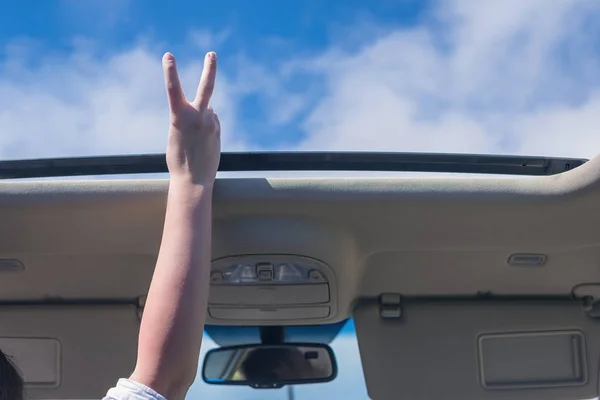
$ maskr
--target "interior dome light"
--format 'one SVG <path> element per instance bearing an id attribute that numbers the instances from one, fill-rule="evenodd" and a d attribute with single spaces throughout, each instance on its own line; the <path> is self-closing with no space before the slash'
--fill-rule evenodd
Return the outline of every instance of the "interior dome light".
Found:
<path id="1" fill-rule="evenodd" d="M 235 257 L 239 260 L 219 260 L 218 263 L 213 262 L 210 278 L 211 284 L 218 285 L 239 285 L 243 286 L 252 285 L 293 284 L 319 284 L 328 283 L 328 279 L 324 267 L 316 263 L 304 262 L 304 260 L 294 261 L 301 257 L 287 256 L 272 256 L 268 257 L 258 256 L 247 256 L 243 257 Z"/>
<path id="2" fill-rule="evenodd" d="M 235 264 L 228 267 L 222 272 L 223 276 L 223 282 L 232 283 L 253 282 L 257 280 L 256 271 L 255 266 L 244 264 Z"/>
<path id="3" fill-rule="evenodd" d="M 275 280 L 280 281 L 288 281 L 297 282 L 308 281 L 309 275 L 309 268 L 298 264 L 292 263 L 284 263 L 276 266 Z"/>

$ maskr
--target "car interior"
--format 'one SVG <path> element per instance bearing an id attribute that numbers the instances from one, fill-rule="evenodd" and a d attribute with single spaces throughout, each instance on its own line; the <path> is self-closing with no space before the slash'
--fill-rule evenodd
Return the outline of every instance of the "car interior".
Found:
<path id="1" fill-rule="evenodd" d="M 598 397 L 600 349 L 600 157 L 589 160 L 465 155 L 328 153 L 310 154 L 224 153 L 219 171 L 392 171 L 460 173 L 446 176 L 327 177 L 217 178 L 214 194 L 212 267 L 206 331 L 218 346 L 206 354 L 200 375 L 210 385 L 248 385 L 259 393 L 283 386 L 333 381 L 339 366 L 329 343 L 346 320 L 353 319 L 368 396 L 373 399 L 580 400 Z M 165 173 L 164 155 L 97 158 L 0 161 L 0 348 L 12 357 L 24 376 L 29 399 L 96 399 L 133 369 L 140 320 L 160 244 L 169 179 L 104 179 L 107 174 Z M 295 327 L 331 327 L 333 334 L 307 335 L 299 342 L 286 333 Z M 259 371 L 271 361 L 279 365 L 295 357 L 307 367 L 292 367 L 277 376 Z M 236 329 L 258 328 L 259 341 L 235 335 Z M 80 176 L 66 181 L 58 176 Z"/>

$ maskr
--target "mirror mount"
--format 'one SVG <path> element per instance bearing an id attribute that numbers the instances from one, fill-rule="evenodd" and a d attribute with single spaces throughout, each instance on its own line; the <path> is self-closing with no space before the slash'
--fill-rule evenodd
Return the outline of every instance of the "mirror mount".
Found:
<path id="1" fill-rule="evenodd" d="M 262 345 L 277 345 L 285 343 L 285 330 L 283 326 L 262 326 L 258 328 Z M 281 388 L 285 385 L 281 383 L 263 383 L 255 382 L 248 385 L 256 389 L 277 389 Z"/>
<path id="2" fill-rule="evenodd" d="M 265 345 L 277 345 L 285 343 L 285 331 L 283 326 L 262 326 L 259 328 L 261 343 Z"/>

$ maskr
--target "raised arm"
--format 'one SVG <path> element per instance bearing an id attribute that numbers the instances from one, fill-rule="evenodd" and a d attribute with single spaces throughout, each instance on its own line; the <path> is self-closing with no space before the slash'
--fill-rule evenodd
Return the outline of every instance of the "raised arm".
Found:
<path id="1" fill-rule="evenodd" d="M 191 103 L 186 100 L 180 84 L 174 57 L 168 52 L 163 58 L 163 66 L 171 119 L 167 149 L 167 162 L 170 174 L 167 208 L 161 245 L 140 328 L 138 354 L 135 370 L 130 379 L 153 389 L 169 400 L 182 400 L 196 377 L 208 297 L 211 244 L 211 204 L 213 187 L 220 156 L 220 124 L 217 116 L 209 105 L 215 81 L 217 61 L 215 53 L 208 53 L 205 58 L 204 67 L 195 100 Z"/>

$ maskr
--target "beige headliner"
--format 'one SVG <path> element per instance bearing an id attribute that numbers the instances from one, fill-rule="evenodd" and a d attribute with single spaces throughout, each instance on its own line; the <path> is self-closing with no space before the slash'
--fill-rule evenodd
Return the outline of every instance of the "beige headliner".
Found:
<path id="1" fill-rule="evenodd" d="M 484 178 L 409 178 L 235 179 L 218 180 L 215 191 L 213 258 L 245 253 L 290 253 L 309 256 L 327 263 L 334 271 L 337 278 L 339 307 L 335 321 L 348 317 L 355 299 L 394 291 L 404 295 L 472 295 L 483 290 L 497 294 L 568 295 L 576 284 L 597 282 L 600 245 L 600 160 L 593 160 L 570 172 L 548 177 Z M 50 297 L 97 299 L 133 298 L 146 293 L 160 242 L 168 181 L 163 180 L 117 181 L 95 181 L 0 182 L 0 257 L 20 259 L 25 265 L 25 271 L 4 273 L 0 282 L 0 300 L 39 299 Z M 505 261 L 511 253 L 543 253 L 549 255 L 546 265 L 539 268 L 509 267 Z"/>

